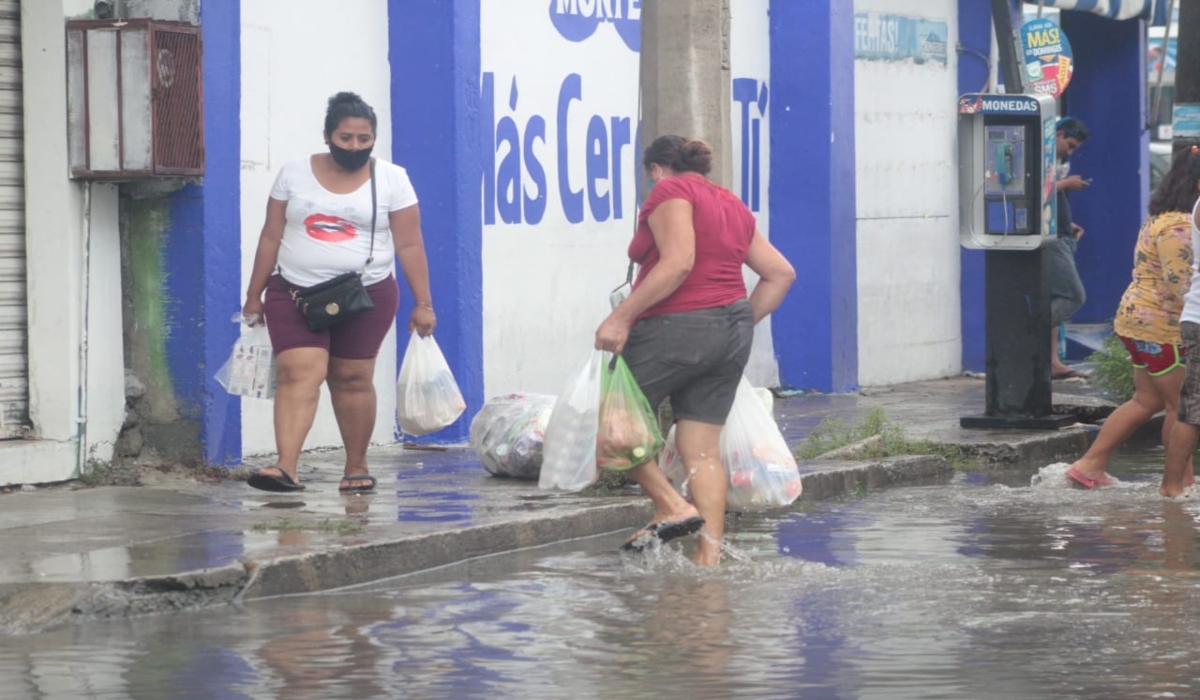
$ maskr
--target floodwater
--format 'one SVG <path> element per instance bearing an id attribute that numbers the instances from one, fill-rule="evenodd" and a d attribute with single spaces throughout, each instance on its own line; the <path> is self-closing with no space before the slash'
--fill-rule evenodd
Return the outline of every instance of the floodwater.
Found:
<path id="1" fill-rule="evenodd" d="M 961 473 L 947 484 L 882 491 L 785 512 L 741 516 L 732 525 L 730 561 L 715 571 L 692 568 L 677 545 L 648 556 L 622 559 L 615 551 L 625 533 L 493 557 L 355 589 L 179 614 L 77 626 L 35 636 L 0 638 L 0 696 L 7 698 L 367 698 L 382 697 L 685 698 L 734 697 L 808 698 L 1139 698 L 1200 696 L 1200 601 L 1199 498 L 1166 502 L 1156 492 L 1161 454 L 1150 453 L 1113 465 L 1121 485 L 1092 493 L 1071 489 L 1053 468 L 1032 488 L 1029 473 Z"/>

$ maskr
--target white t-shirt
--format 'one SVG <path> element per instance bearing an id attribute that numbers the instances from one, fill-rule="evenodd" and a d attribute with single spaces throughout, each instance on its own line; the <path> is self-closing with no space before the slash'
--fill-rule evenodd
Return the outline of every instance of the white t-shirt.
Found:
<path id="1" fill-rule="evenodd" d="M 351 194 L 334 194 L 322 187 L 313 173 L 310 156 L 289 162 L 282 167 L 271 190 L 270 198 L 287 202 L 285 229 L 276 264 L 284 279 L 298 287 L 310 287 L 349 271 L 362 271 L 372 253 L 371 240 L 371 188 L 369 180 Z M 393 272 L 395 255 L 389 220 L 389 213 L 417 204 L 417 196 L 403 167 L 376 159 L 376 188 L 377 210 L 372 261 L 363 274 L 364 286 L 384 281 Z"/>
<path id="2" fill-rule="evenodd" d="M 1184 306 L 1180 316 L 1180 320 L 1200 324 L 1200 256 L 1194 255 L 1192 268 L 1193 272 L 1191 286 L 1184 299 Z M 1200 231 L 1197 227 L 1197 216 L 1200 212 L 1200 200 L 1194 206 L 1192 213 L 1192 250 L 1200 253 Z"/>

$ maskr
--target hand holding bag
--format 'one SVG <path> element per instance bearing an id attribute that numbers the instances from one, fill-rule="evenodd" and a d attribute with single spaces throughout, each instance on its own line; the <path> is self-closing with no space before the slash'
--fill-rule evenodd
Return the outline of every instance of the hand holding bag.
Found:
<path id="1" fill-rule="evenodd" d="M 602 376 L 598 434 L 597 441 L 597 467 L 613 470 L 628 470 L 654 459 L 664 444 L 655 415 L 632 373 L 620 355 L 614 355 Z"/>
<path id="2" fill-rule="evenodd" d="M 373 309 L 373 303 L 362 282 L 362 272 L 347 272 L 324 282 L 302 289 L 292 288 L 289 293 L 304 317 L 308 329 L 314 333 Z M 364 271 L 373 260 L 373 254 L 377 214 L 377 198 L 375 176 L 375 159 L 370 160 L 370 179 L 372 204 L 371 225 L 371 245 L 369 257 L 364 265 Z"/>
<path id="3" fill-rule="evenodd" d="M 466 409 L 465 401 L 444 356 L 432 335 L 421 337 L 415 329 L 410 336 L 397 381 L 397 417 L 400 428 L 406 435 L 421 436 L 438 431 L 454 423 Z"/>

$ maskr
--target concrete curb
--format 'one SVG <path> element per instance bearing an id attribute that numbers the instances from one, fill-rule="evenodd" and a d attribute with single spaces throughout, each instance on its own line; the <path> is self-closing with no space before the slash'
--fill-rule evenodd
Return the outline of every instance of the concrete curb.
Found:
<path id="1" fill-rule="evenodd" d="M 639 526 L 652 516 L 652 507 L 647 499 L 639 497 L 622 502 L 583 506 L 566 513 L 525 515 L 508 522 L 342 547 L 321 552 L 263 560 L 167 576 L 80 584 L 15 584 L 0 588 L 0 633 L 31 634 L 74 622 L 185 610 L 263 598 L 316 592 L 368 583 L 485 556 L 613 532 Z M 954 473 L 950 464 L 939 456 L 910 456 L 866 462 L 817 461 L 804 463 L 802 500 L 823 500 L 870 489 L 943 482 Z"/>
<path id="2" fill-rule="evenodd" d="M 1090 426 L 1082 428 L 1071 428 L 1043 435 L 1035 435 L 1007 441 L 961 442 L 932 441 L 937 445 L 950 448 L 957 448 L 964 457 L 984 461 L 984 466 L 1045 465 L 1064 455 L 1083 455 L 1099 431 L 1099 426 Z"/>
<path id="3" fill-rule="evenodd" d="M 243 565 L 232 565 L 222 568 L 201 570 L 170 576 L 137 578 L 123 581 L 87 583 L 56 583 L 29 585 L 10 585 L 0 589 L 0 631 L 9 634 L 31 634 L 74 621 L 115 618 L 189 609 L 233 602 L 251 576 Z"/>
<path id="4" fill-rule="evenodd" d="M 648 501 L 640 498 L 634 501 L 583 508 L 570 514 L 535 516 L 517 521 L 410 537 L 387 542 L 374 543 L 251 564 L 252 577 L 239 598 L 246 600 L 327 590 L 371 582 L 459 562 L 473 558 L 602 534 L 638 526 L 652 517 L 653 511 Z"/>

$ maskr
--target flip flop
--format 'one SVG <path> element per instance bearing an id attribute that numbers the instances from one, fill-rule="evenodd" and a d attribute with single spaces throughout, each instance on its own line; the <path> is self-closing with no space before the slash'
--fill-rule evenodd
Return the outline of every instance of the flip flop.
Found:
<path id="1" fill-rule="evenodd" d="M 650 523 L 621 546 L 622 551 L 635 552 L 643 551 L 654 543 L 663 544 L 679 538 L 693 534 L 701 529 L 705 522 L 702 516 L 694 516 L 681 521 Z"/>
<path id="2" fill-rule="evenodd" d="M 1087 373 L 1076 370 L 1067 370 L 1069 371 L 1052 374 L 1052 380 L 1059 380 L 1073 378 L 1080 378 L 1087 379 L 1090 375 Z"/>
<path id="3" fill-rule="evenodd" d="M 366 493 L 371 492 L 376 488 L 376 478 L 368 474 L 362 474 L 360 475 L 348 475 L 343 477 L 339 486 L 339 492 L 344 493 Z M 361 484 L 354 486 L 343 486 L 340 484 L 347 482 Z M 361 482 L 370 482 L 364 485 Z"/>
<path id="4" fill-rule="evenodd" d="M 271 475 L 258 470 L 248 478 L 247 484 L 252 487 L 264 491 L 280 493 L 302 491 L 307 487 L 298 483 L 284 471 L 276 467 L 267 467 L 270 468 L 279 469 L 280 476 Z"/>
<path id="5" fill-rule="evenodd" d="M 1088 490 L 1112 485 L 1116 482 L 1110 476 L 1104 475 L 1098 478 L 1092 478 L 1085 475 L 1077 470 L 1073 466 L 1065 472 L 1066 476 L 1073 480 Z"/>

